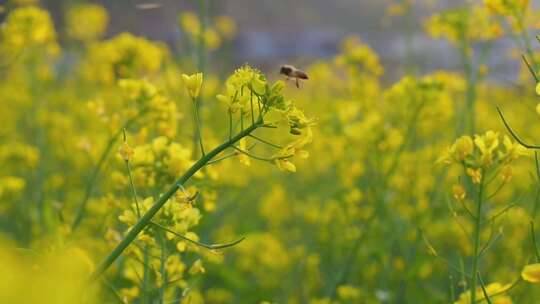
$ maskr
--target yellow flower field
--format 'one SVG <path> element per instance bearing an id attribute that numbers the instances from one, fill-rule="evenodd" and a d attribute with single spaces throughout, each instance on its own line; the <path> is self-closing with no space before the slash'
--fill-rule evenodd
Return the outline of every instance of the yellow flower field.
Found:
<path id="1" fill-rule="evenodd" d="M 209 11 L 205 0 L 193 0 L 194 10 L 180 12 L 175 24 L 187 48 L 180 53 L 169 44 L 127 32 L 107 34 L 111 18 L 105 7 L 82 1 L 70 2 L 59 23 L 39 1 L 13 0 L 1 4 L 0 49 L 0 265 L 0 303 L 290 303 L 326 304 L 365 303 L 540 303 L 540 123 L 540 24 L 539 5 L 527 0 L 493 0 L 471 1 L 436 12 L 422 20 L 424 33 L 431 39 L 446 42 L 461 63 L 456 68 L 421 72 L 404 62 L 388 64 L 358 35 L 345 36 L 337 54 L 301 66 L 310 79 L 300 80 L 248 63 L 221 72 L 214 63 L 227 63 L 225 48 L 241 29 L 232 17 Z M 393 23 L 404 21 L 414 8 L 432 4 L 418 0 L 389 0 L 386 15 Z M 488 57 L 511 59 L 519 73 L 511 83 L 497 80 Z M 496 43 L 510 36 L 513 54 L 497 53 Z M 140 2 L 139 9 L 155 9 L 159 4 Z"/>

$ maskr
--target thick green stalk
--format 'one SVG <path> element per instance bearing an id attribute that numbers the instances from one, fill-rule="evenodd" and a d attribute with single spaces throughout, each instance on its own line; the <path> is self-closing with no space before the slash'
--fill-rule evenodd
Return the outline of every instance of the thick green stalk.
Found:
<path id="1" fill-rule="evenodd" d="M 477 278 L 478 268 L 479 251 L 480 243 L 481 222 L 482 216 L 481 218 L 482 206 L 482 199 L 484 184 L 483 177 L 481 182 L 480 182 L 477 201 L 477 207 L 475 220 L 474 233 L 474 245 L 472 261 L 471 284 L 470 288 L 471 298 L 471 303 L 476 303 L 476 292 Z"/>
<path id="2" fill-rule="evenodd" d="M 122 253 L 136 238 L 139 233 L 150 224 L 153 217 L 184 183 L 188 181 L 191 177 L 208 163 L 213 158 L 226 149 L 232 146 L 243 137 L 247 136 L 256 129 L 262 125 L 262 121 L 260 120 L 249 127 L 200 158 L 193 166 L 188 169 L 186 173 L 176 180 L 166 192 L 160 196 L 154 204 L 138 221 L 131 229 L 120 243 L 116 247 L 102 262 L 90 277 L 90 281 L 94 281 L 102 275 Z"/>

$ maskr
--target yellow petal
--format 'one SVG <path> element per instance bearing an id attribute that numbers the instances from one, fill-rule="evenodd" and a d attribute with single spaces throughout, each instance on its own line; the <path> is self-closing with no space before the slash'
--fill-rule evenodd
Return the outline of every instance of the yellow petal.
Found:
<path id="1" fill-rule="evenodd" d="M 540 263 L 536 263 L 534 264 L 526 265 L 523 269 L 521 275 L 524 280 L 531 283 L 536 283 L 540 282 Z"/>

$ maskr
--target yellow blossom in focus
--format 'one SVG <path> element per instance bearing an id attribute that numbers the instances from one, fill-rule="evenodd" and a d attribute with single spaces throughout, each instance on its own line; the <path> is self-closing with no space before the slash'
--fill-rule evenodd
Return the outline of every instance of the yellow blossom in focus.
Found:
<path id="1" fill-rule="evenodd" d="M 476 169 L 468 168 L 466 170 L 467 175 L 469 175 L 474 183 L 476 184 L 480 184 L 482 180 L 482 174 L 480 169 Z"/>
<path id="2" fill-rule="evenodd" d="M 487 166 L 491 165 L 492 161 L 493 151 L 498 148 L 499 142 L 499 133 L 489 130 L 483 135 L 476 135 L 474 141 L 475 145 L 477 146 L 481 153 L 481 161 L 482 165 Z"/>
<path id="3" fill-rule="evenodd" d="M 451 148 L 452 153 L 453 153 L 456 160 L 461 161 L 465 160 L 467 156 L 471 155 L 473 151 L 474 147 L 473 141 L 470 136 L 463 136 L 456 140 L 456 141 L 452 147 Z"/>
<path id="4" fill-rule="evenodd" d="M 120 148 L 119 151 L 119 153 L 124 161 L 129 161 L 132 159 L 134 152 L 133 148 L 131 148 L 125 141 Z"/>
<path id="5" fill-rule="evenodd" d="M 520 144 L 516 142 L 512 142 L 512 141 L 506 134 L 503 139 L 503 144 L 505 148 L 505 149 L 504 153 L 500 152 L 502 156 L 506 157 L 509 162 L 517 159 L 522 156 L 527 156 L 528 154 L 528 150 Z"/>
<path id="6" fill-rule="evenodd" d="M 198 73 L 190 75 L 183 74 L 182 76 L 184 83 L 185 84 L 189 94 L 192 99 L 196 99 L 199 95 L 202 86 L 203 80 L 203 74 L 201 73 Z"/>

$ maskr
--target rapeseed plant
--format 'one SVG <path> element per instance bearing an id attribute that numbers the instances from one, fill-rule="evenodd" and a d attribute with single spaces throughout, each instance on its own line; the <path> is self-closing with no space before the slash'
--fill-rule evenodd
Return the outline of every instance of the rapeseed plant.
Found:
<path id="1" fill-rule="evenodd" d="M 345 37 L 334 57 L 313 62 L 305 68 L 310 77 L 301 90 L 245 64 L 222 80 L 212 65 L 226 55 L 228 45 L 239 29 L 231 17 L 209 14 L 207 1 L 197 1 L 198 11 L 182 12 L 178 19 L 184 42 L 177 54 L 164 44 L 126 32 L 104 38 L 109 18 L 103 6 L 82 4 L 66 7 L 65 29 L 56 30 L 49 13 L 34 1 L 10 1 L 0 33 L 0 120 L 0 227 L 3 237 L 0 263 L 7 277 L 0 282 L 0 303 L 35 303 L 47 298 L 51 303 L 106 302 L 139 303 L 468 303 L 533 303 L 538 299 L 539 257 L 534 226 L 538 219 L 540 192 L 534 167 L 527 163 L 529 140 L 540 131 L 534 107 L 539 103 L 530 77 L 517 79 L 520 86 L 509 87 L 487 80 L 492 71 L 487 55 L 502 35 L 511 35 L 519 52 L 525 52 L 524 71 L 537 73 L 538 54 L 529 43 L 535 13 L 528 0 L 489 1 L 434 14 L 425 24 L 429 35 L 447 40 L 461 54 L 460 71 L 441 71 L 420 75 L 411 71 L 389 84 L 384 75 L 398 76 L 393 68 L 385 70 L 377 53 L 357 36 Z M 419 1 L 399 1 L 387 12 L 393 16 L 409 16 Z M 499 121 L 496 105 L 504 116 Z"/>

